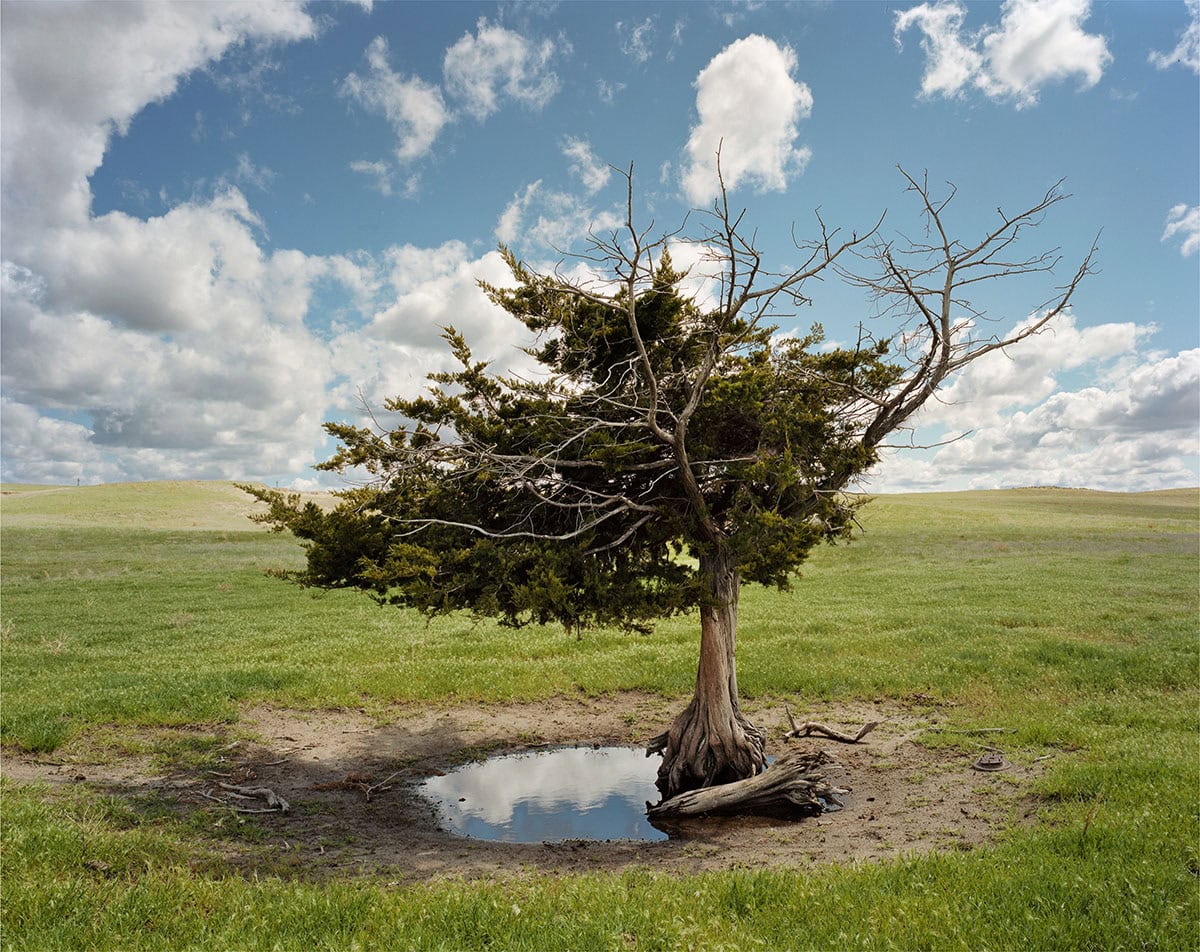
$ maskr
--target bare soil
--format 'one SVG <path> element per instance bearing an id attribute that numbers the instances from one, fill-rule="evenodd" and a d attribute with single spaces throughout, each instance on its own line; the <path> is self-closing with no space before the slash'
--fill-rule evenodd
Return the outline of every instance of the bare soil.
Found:
<path id="1" fill-rule="evenodd" d="M 782 704 L 769 701 L 743 705 L 749 715 L 769 731 L 768 753 L 778 754 L 787 746 L 827 749 L 841 766 L 832 776 L 837 785 L 850 790 L 843 811 L 796 820 L 747 817 L 692 820 L 667 841 L 573 841 L 549 844 L 511 844 L 463 838 L 440 830 L 434 810 L 414 789 L 426 777 L 487 754 L 560 744 L 640 745 L 663 729 L 683 703 L 637 692 L 608 696 L 560 697 L 533 703 L 394 707 L 385 723 L 357 711 L 295 711 L 261 706 L 246 708 L 235 727 L 197 726 L 196 734 L 230 740 L 204 762 L 163 772 L 144 756 L 118 756 L 84 742 L 47 757 L 4 751 L 2 775 L 11 781 L 80 784 L 125 798 L 139 810 L 169 811 L 208 835 L 223 861 L 237 869 L 316 878 L 359 874 L 399 882 L 451 876 L 478 877 L 533 871 L 554 872 L 616 871 L 632 866 L 679 873 L 731 868 L 794 867 L 877 859 L 915 852 L 970 849 L 990 841 L 1000 830 L 1030 814 L 1028 786 L 1044 765 L 1032 752 L 1004 750 L 1012 765 L 993 774 L 971 768 L 986 746 L 1005 744 L 998 734 L 959 739 L 958 746 L 931 747 L 916 740 L 939 727 L 940 711 L 927 700 L 811 707 L 795 714 L 852 732 L 869 720 L 886 720 L 859 745 L 849 746 L 817 737 L 785 741 Z M 227 796 L 219 782 L 269 788 L 291 804 L 288 813 L 241 814 L 204 796 Z M 243 801 L 246 808 L 264 807 L 262 801 Z"/>

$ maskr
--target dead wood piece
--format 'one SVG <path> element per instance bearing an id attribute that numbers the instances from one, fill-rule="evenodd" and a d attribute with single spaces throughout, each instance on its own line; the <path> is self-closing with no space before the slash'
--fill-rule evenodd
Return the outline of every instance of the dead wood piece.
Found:
<path id="1" fill-rule="evenodd" d="M 744 780 L 685 792 L 656 805 L 647 804 L 647 814 L 651 820 L 690 817 L 711 814 L 748 814 L 761 813 L 791 815 L 814 815 L 824 811 L 823 801 L 836 803 L 836 793 L 841 792 L 825 779 L 825 768 L 836 766 L 824 751 L 784 754 L 763 773 Z"/>
<path id="2" fill-rule="evenodd" d="M 874 721 L 865 723 L 856 734 L 852 735 L 813 721 L 807 721 L 802 724 L 797 724 L 785 703 L 785 712 L 791 729 L 785 733 L 785 739 L 806 737 L 814 734 L 818 734 L 842 743 L 853 744 L 861 742 L 864 737 L 883 723 L 883 721 Z"/>
<path id="3" fill-rule="evenodd" d="M 359 774 L 348 774 L 343 780 L 322 783 L 314 785 L 308 789 L 321 791 L 344 790 L 358 790 L 364 794 L 365 798 L 369 803 L 373 794 L 392 789 L 390 783 L 401 771 L 395 771 L 382 781 L 372 782 L 375 778 Z"/>
<path id="4" fill-rule="evenodd" d="M 226 791 L 231 795 L 242 799 L 257 798 L 265 800 L 269 808 L 284 813 L 288 812 L 290 808 L 289 803 L 268 787 L 248 787 L 224 783 L 218 783 L 219 787 Z"/>
<path id="5" fill-rule="evenodd" d="M 397 771 L 378 783 L 369 786 L 364 790 L 365 798 L 369 802 L 373 793 L 382 792 L 393 788 L 388 784 L 401 772 Z"/>

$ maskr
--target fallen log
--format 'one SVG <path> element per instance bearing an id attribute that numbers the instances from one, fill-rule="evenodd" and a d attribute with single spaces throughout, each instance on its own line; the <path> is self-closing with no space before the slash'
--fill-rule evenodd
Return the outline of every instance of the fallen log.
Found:
<path id="1" fill-rule="evenodd" d="M 825 777 L 826 769 L 838 767 L 824 751 L 798 752 L 783 755 L 763 772 L 745 780 L 688 791 L 655 805 L 647 804 L 647 816 L 652 820 L 691 817 L 709 814 L 760 814 L 790 816 L 816 815 L 824 811 L 827 804 L 841 805 L 836 796 L 847 792 L 831 785 Z"/>

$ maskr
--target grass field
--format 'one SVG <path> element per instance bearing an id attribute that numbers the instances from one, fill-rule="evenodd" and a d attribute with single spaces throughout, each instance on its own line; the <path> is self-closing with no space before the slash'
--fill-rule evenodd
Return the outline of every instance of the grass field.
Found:
<path id="1" fill-rule="evenodd" d="M 952 702 L 956 723 L 1012 729 L 1013 743 L 1060 750 L 1038 786 L 1039 822 L 1013 828 L 992 848 L 882 863 L 669 877 L 634 869 L 616 875 L 523 876 L 487 883 L 438 882 L 400 889 L 362 878 L 334 884 L 229 875 L 208 841 L 185 824 L 79 790 L 69 794 L 3 782 L 2 937 L 5 948 L 744 948 L 1200 948 L 1200 796 L 1200 496 L 1195 490 L 1129 495 L 1053 489 L 882 497 L 863 511 L 864 538 L 818 552 L 791 593 L 746 590 L 740 611 L 739 682 L 748 698 L 897 699 L 917 693 Z M 142 727 L 232 724 L 247 701 L 299 707 L 355 706 L 384 717 L 396 701 L 449 705 L 465 699 L 532 700 L 580 690 L 594 694 L 636 689 L 684 699 L 694 681 L 697 619 L 671 619 L 649 637 L 594 630 L 578 642 L 555 627 L 515 632 L 460 616 L 432 621 L 382 608 L 353 593 L 314 593 L 277 581 L 263 569 L 300 564 L 296 543 L 247 526 L 245 497 L 226 484 L 179 483 L 55 489 L 5 486 L 0 505 L 3 618 L 0 634 L 0 732 L 7 752 L 129 747 Z"/>

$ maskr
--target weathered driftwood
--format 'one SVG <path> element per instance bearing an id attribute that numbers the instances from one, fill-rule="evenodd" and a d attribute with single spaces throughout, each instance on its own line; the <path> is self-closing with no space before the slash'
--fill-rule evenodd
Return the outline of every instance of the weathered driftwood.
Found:
<path id="1" fill-rule="evenodd" d="M 221 782 L 216 785 L 227 792 L 227 796 L 242 799 L 261 799 L 266 800 L 268 811 L 289 812 L 290 806 L 287 801 L 269 788 L 263 787 L 249 787 Z"/>
<path id="2" fill-rule="evenodd" d="M 813 734 L 817 734 L 842 743 L 852 744 L 859 743 L 868 734 L 880 725 L 882 721 L 867 722 L 855 735 L 839 731 L 817 722 L 807 721 L 802 724 L 798 724 L 790 713 L 790 709 L 785 705 L 785 712 L 791 729 L 784 734 L 786 739 L 807 737 Z"/>
<path id="3" fill-rule="evenodd" d="M 822 800 L 836 802 L 836 794 L 847 792 L 831 785 L 825 777 L 826 767 L 836 766 L 824 751 L 798 752 L 783 755 L 763 772 L 744 780 L 688 791 L 655 805 L 647 804 L 647 815 L 652 820 L 691 817 L 709 814 L 731 814 L 812 815 L 824 811 Z"/>

